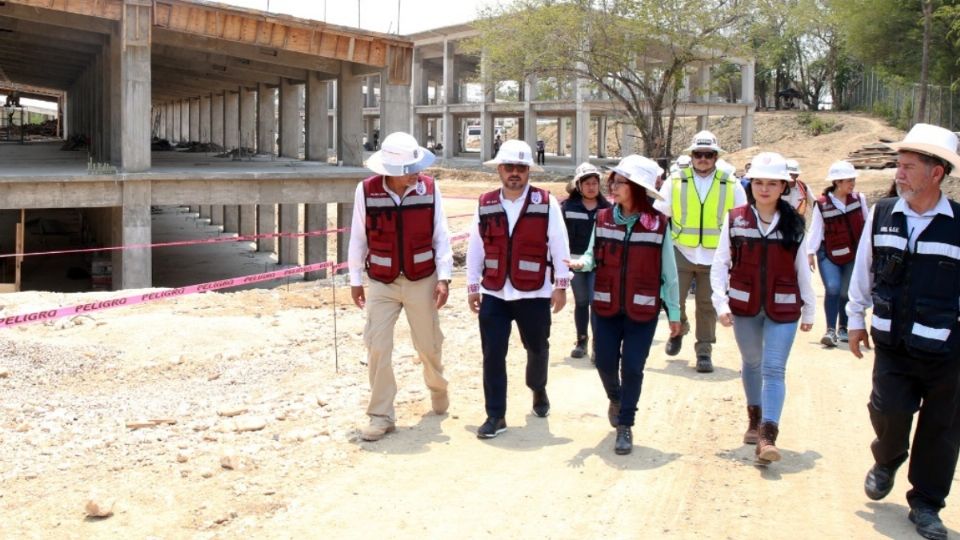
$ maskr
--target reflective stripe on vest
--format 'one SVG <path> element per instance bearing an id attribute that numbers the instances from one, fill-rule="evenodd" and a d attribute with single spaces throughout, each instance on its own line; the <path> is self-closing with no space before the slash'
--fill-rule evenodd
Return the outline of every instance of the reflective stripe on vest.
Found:
<path id="1" fill-rule="evenodd" d="M 712 249 L 717 247 L 724 215 L 733 208 L 735 189 L 728 172 L 716 168 L 709 191 L 702 203 L 697 192 L 692 168 L 683 168 L 672 175 L 672 228 L 674 241 L 682 246 L 691 247 L 701 246 Z"/>

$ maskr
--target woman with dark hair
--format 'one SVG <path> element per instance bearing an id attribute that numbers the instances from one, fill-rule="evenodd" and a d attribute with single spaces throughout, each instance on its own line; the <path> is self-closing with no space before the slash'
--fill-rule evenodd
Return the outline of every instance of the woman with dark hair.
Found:
<path id="1" fill-rule="evenodd" d="M 572 257 L 578 257 L 587 251 L 596 218 L 597 211 L 612 206 L 601 193 L 600 186 L 601 170 L 588 162 L 584 162 L 577 167 L 574 177 L 567 189 L 570 195 L 561 205 L 569 240 L 569 246 Z M 593 299 L 595 271 L 581 271 L 574 273 L 571 284 L 575 300 L 574 316 L 577 335 L 575 346 L 570 355 L 573 359 L 585 357 L 588 340 L 588 324 L 593 332 L 594 322 L 590 310 L 590 304 Z M 593 348 L 591 350 L 591 360 L 594 360 Z"/>
<path id="2" fill-rule="evenodd" d="M 711 271 L 712 299 L 722 326 L 732 327 L 742 358 L 742 380 L 746 396 L 749 425 L 742 441 L 747 444 L 756 444 L 757 461 L 763 465 L 782 459 L 776 443 L 785 394 L 785 366 L 798 327 L 805 332 L 811 330 L 814 317 L 815 295 L 811 285 L 810 270 L 805 259 L 803 218 L 781 196 L 789 193 L 786 160 L 779 154 L 765 151 L 752 159 L 749 174 L 751 189 L 747 192 L 748 204 L 732 209 L 724 223 Z"/>
<path id="3" fill-rule="evenodd" d="M 623 455 L 632 452 L 632 431 L 643 379 L 643 371 L 657 325 L 662 302 L 667 304 L 671 338 L 680 334 L 679 287 L 673 247 L 667 218 L 654 208 L 649 198 L 661 199 L 654 186 L 656 178 L 663 171 L 653 160 L 637 155 L 624 157 L 612 171 L 606 183 L 614 206 L 599 211 L 587 251 L 583 256 L 568 262 L 572 270 L 596 271 L 594 295 L 596 367 L 609 401 L 608 416 L 611 426 L 616 428 L 615 453 Z"/>
<path id="4" fill-rule="evenodd" d="M 865 196 L 854 191 L 858 171 L 848 161 L 837 161 L 830 166 L 826 180 L 831 183 L 816 202 L 807 243 L 808 262 L 812 271 L 816 266 L 819 261 L 819 272 L 825 288 L 824 308 L 826 316 L 827 328 L 825 335 L 821 339 L 821 343 L 828 348 L 836 347 L 838 341 L 847 343 L 847 316 L 845 310 L 849 286 L 859 242 L 868 214 L 868 209 Z"/>

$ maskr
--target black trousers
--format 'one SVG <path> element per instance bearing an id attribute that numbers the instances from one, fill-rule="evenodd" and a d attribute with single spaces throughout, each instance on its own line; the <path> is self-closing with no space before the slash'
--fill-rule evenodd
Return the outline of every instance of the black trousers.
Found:
<path id="1" fill-rule="evenodd" d="M 873 374 L 873 387 L 868 407 L 876 438 L 870 446 L 877 464 L 896 467 L 907 460 L 910 443 L 909 439 L 914 413 L 919 412 L 913 443 L 908 475 L 912 488 L 906 495 L 911 507 L 924 506 L 938 509 L 943 507 L 950 490 L 960 449 L 960 358 L 931 358 L 912 355 L 901 346 L 894 348 L 876 346 Z"/>
<path id="2" fill-rule="evenodd" d="M 513 320 L 517 323 L 522 343 L 527 352 L 526 385 L 532 390 L 542 390 L 546 388 L 549 354 L 549 341 L 551 321 L 550 298 L 536 298 L 507 301 L 485 294 L 482 299 L 479 315 L 480 332 L 483 357 L 483 381 L 486 413 L 489 417 L 504 418 L 506 411 L 507 377 L 506 360 Z"/>

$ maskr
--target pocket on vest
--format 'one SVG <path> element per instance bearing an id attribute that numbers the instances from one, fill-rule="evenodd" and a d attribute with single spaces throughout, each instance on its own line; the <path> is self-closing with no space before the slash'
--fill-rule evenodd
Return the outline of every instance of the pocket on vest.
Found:
<path id="1" fill-rule="evenodd" d="M 919 298 L 916 303 L 914 313 L 914 321 L 910 326 L 905 341 L 908 348 L 931 354 L 944 354 L 949 352 L 948 342 L 953 327 L 957 324 L 958 308 L 956 301 L 950 301 Z"/>
<path id="2" fill-rule="evenodd" d="M 771 305 L 765 306 L 771 314 L 786 317 L 796 317 L 799 313 L 799 307 L 801 302 L 798 285 L 785 280 L 775 280 Z"/>
<path id="3" fill-rule="evenodd" d="M 739 310 L 743 312 L 747 312 L 750 305 L 751 296 L 753 287 L 747 280 L 731 279 L 728 290 L 729 305 L 732 311 Z"/>

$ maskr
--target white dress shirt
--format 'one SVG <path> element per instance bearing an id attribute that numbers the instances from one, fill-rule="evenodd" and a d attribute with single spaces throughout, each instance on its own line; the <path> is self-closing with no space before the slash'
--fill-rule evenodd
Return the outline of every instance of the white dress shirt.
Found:
<path id="1" fill-rule="evenodd" d="M 676 248 L 691 263 L 701 265 L 712 265 L 715 249 L 707 248 L 701 245 L 694 247 L 683 246 L 675 243 Z M 672 217 L 672 204 L 673 182 L 672 178 L 668 178 L 663 184 L 659 192 L 663 200 L 654 202 L 654 207 L 668 217 Z M 694 183 L 701 203 L 705 200 L 713 183 L 715 171 L 703 177 L 694 170 Z M 734 187 L 734 202 L 733 207 L 741 206 L 747 203 L 746 194 L 741 184 L 731 175 L 731 183 Z M 727 221 L 724 214 L 723 222 Z"/>
<path id="2" fill-rule="evenodd" d="M 366 222 L 365 199 L 362 181 L 356 187 L 352 222 L 349 241 L 348 266 L 351 286 L 362 286 L 368 248 L 366 232 Z M 432 245 L 438 279 L 449 280 L 452 274 L 453 259 L 447 222 L 443 208 L 443 204 L 438 184 L 434 181 L 434 220 Z M 401 196 L 391 191 L 384 178 L 383 187 L 396 204 L 400 204 Z M 405 189 L 403 198 L 416 189 L 416 184 Z"/>
<path id="3" fill-rule="evenodd" d="M 824 238 L 824 222 L 820 210 L 819 205 L 814 204 L 813 214 L 810 229 L 807 238 L 807 254 L 815 254 L 819 250 Z M 833 205 L 837 207 L 841 212 L 846 213 L 846 202 L 840 201 L 832 192 L 827 194 Z M 857 193 L 860 203 L 860 209 L 865 219 L 868 217 L 869 211 L 864 193 Z"/>
<path id="4" fill-rule="evenodd" d="M 870 210 L 860 241 L 850 282 L 846 308 L 849 330 L 865 330 L 865 311 L 872 307 L 873 274 L 871 270 L 872 264 L 872 224 L 874 219 L 876 206 L 874 205 Z M 905 215 L 909 237 L 908 248 L 912 253 L 915 249 L 917 237 L 926 229 L 936 215 L 941 214 L 953 218 L 954 214 L 946 196 L 941 193 L 938 203 L 931 209 L 919 215 L 910 208 L 904 199 L 898 199 L 891 213 L 901 213 Z"/>
<path id="5" fill-rule="evenodd" d="M 550 298 L 554 287 L 550 278 L 550 269 L 548 265 L 544 284 L 540 289 L 533 291 L 517 291 L 508 277 L 503 288 L 498 291 L 488 290 L 481 285 L 484 262 L 484 247 L 479 228 L 479 206 L 475 213 L 470 233 L 466 260 L 468 292 L 479 287 L 479 292 L 509 301 L 527 298 Z M 548 240 L 548 260 L 552 260 L 553 274 L 559 288 L 566 288 L 571 275 L 569 269 L 564 261 L 570 259 L 568 236 L 560 206 L 554 195 L 549 195 Z M 501 188 L 500 195 L 500 202 L 504 209 L 507 217 L 509 230 L 511 234 L 519 218 L 527 197 L 529 189 L 529 183 L 521 195 L 514 201 L 504 199 Z"/>
<path id="6" fill-rule="evenodd" d="M 721 234 L 710 271 L 710 279 L 712 290 L 711 299 L 718 316 L 731 313 L 728 294 L 729 282 L 729 273 L 732 266 L 732 260 L 730 250 L 730 241 L 729 220 L 725 219 L 723 223 Z M 794 265 L 797 277 L 802 303 L 800 323 L 813 324 L 815 317 L 816 296 L 811 281 L 811 272 L 807 263 L 804 241 L 797 251 Z M 770 231 L 774 231 L 779 221 L 780 216 L 779 211 L 775 213 L 769 226 L 765 226 L 761 221 L 755 208 L 751 207 L 757 219 L 761 235 L 766 237 Z M 766 291 L 761 291 L 762 295 L 766 296 Z"/>

